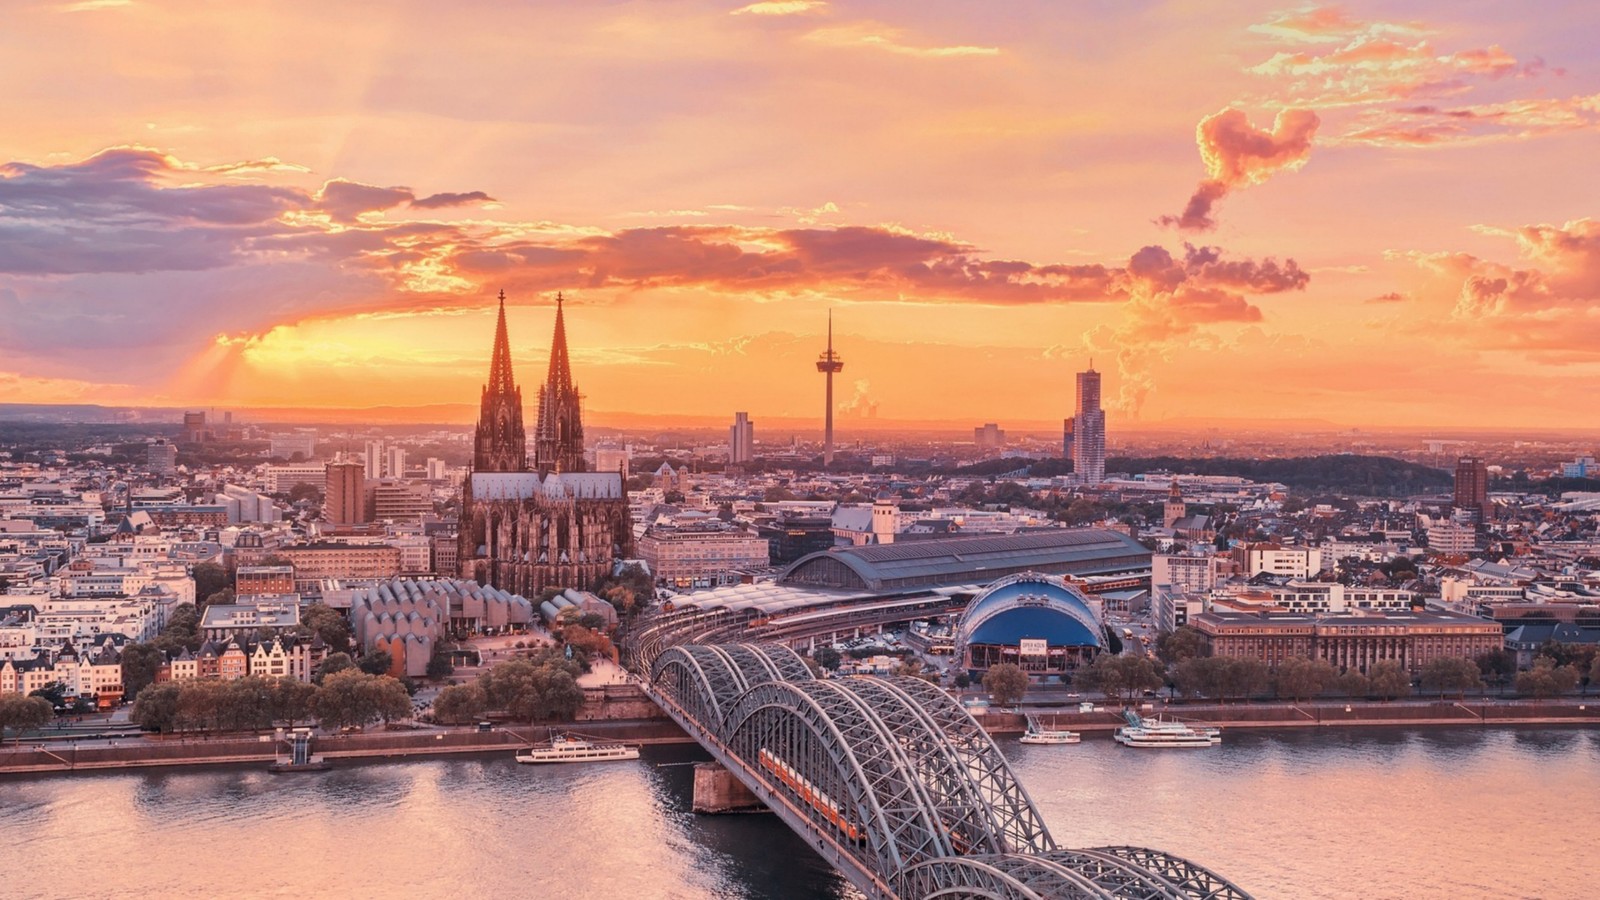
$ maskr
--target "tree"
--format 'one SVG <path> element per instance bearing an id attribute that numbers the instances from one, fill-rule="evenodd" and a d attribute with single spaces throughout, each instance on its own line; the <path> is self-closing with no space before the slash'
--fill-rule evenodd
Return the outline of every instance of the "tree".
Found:
<path id="1" fill-rule="evenodd" d="M 1162 686 L 1164 681 L 1152 662 L 1144 656 L 1101 654 L 1086 668 L 1080 671 L 1077 679 L 1083 686 L 1103 692 L 1107 697 L 1129 702 L 1145 690 L 1153 690 Z"/>
<path id="2" fill-rule="evenodd" d="M 67 686 L 62 682 L 58 680 L 47 683 L 42 687 L 30 692 L 29 696 L 41 698 L 49 703 L 53 709 L 61 709 L 66 705 L 67 693 Z"/>
<path id="3" fill-rule="evenodd" d="M 201 643 L 199 634 L 200 614 L 194 603 L 180 603 L 169 613 L 166 625 L 161 633 L 152 643 L 164 651 L 173 653 L 185 648 L 192 650 L 197 649 Z"/>
<path id="4" fill-rule="evenodd" d="M 305 607 L 302 612 L 300 625 L 297 631 L 303 635 L 319 637 L 331 652 L 348 652 L 350 645 L 350 627 L 346 616 L 343 612 L 334 609 L 321 602 L 316 602 Z"/>
<path id="5" fill-rule="evenodd" d="M 816 648 L 811 654 L 813 659 L 823 668 L 832 671 L 836 671 L 841 663 L 842 659 L 839 651 L 827 645 Z"/>
<path id="6" fill-rule="evenodd" d="M 1223 685 L 1220 697 L 1224 702 L 1230 697 L 1245 699 L 1255 696 L 1266 690 L 1270 680 L 1269 670 L 1264 662 L 1251 658 L 1230 658 L 1222 669 Z"/>
<path id="7" fill-rule="evenodd" d="M 427 664 L 425 672 L 426 677 L 434 679 L 440 679 L 450 676 L 455 670 L 450 655 L 437 649 Z"/>
<path id="8" fill-rule="evenodd" d="M 1276 673 L 1277 694 L 1281 697 L 1286 696 L 1297 702 L 1303 702 L 1329 688 L 1337 680 L 1337 673 L 1326 660 L 1295 657 L 1284 660 L 1279 666 Z"/>
<path id="9" fill-rule="evenodd" d="M 216 563 L 197 563 L 191 570 L 191 575 L 195 583 L 195 598 L 206 598 L 229 587 L 232 579 L 227 569 Z"/>
<path id="10" fill-rule="evenodd" d="M 619 616 L 624 621 L 629 620 L 639 607 L 638 593 L 627 585 L 618 583 L 605 588 L 601 596 L 616 609 Z"/>
<path id="11" fill-rule="evenodd" d="M 210 607 L 214 605 L 230 605 L 234 603 L 236 598 L 233 588 L 224 588 L 206 596 L 201 605 L 202 609 Z"/>
<path id="12" fill-rule="evenodd" d="M 0 695 L 0 743 L 3 743 L 5 729 L 12 729 L 19 743 L 23 732 L 36 730 L 42 728 L 54 719 L 54 710 L 51 704 L 45 699 L 35 696 L 24 697 L 16 694 Z"/>
<path id="13" fill-rule="evenodd" d="M 582 627 L 596 632 L 600 632 L 605 630 L 607 623 L 606 618 L 598 613 L 591 612 L 580 615 L 578 622 Z"/>
<path id="14" fill-rule="evenodd" d="M 260 675 L 252 675 L 224 683 L 224 688 L 219 699 L 218 718 L 223 729 L 232 731 L 269 729 L 275 717 L 274 712 L 275 684 Z"/>
<path id="15" fill-rule="evenodd" d="M 179 702 L 182 686 L 174 681 L 151 685 L 140 693 L 129 716 L 142 730 L 160 733 L 171 733 L 177 729 Z"/>
<path id="16" fill-rule="evenodd" d="M 546 712 L 553 718 L 563 720 L 572 719 L 583 706 L 584 696 L 573 675 L 565 670 L 548 668 L 548 675 L 542 687 Z"/>
<path id="17" fill-rule="evenodd" d="M 984 675 L 982 681 L 983 688 L 987 691 L 995 704 L 1002 707 L 1012 706 L 1022 699 L 1028 687 L 1028 676 L 1019 666 L 1009 663 L 1003 663 L 990 668 Z"/>
<path id="18" fill-rule="evenodd" d="M 1156 652 L 1161 661 L 1169 665 L 1175 665 L 1189 659 L 1204 655 L 1205 647 L 1205 636 L 1197 629 L 1187 624 L 1172 631 L 1163 632 L 1158 638 Z"/>
<path id="19" fill-rule="evenodd" d="M 201 679 L 184 683 L 181 687 L 175 719 L 176 730 L 218 730 L 222 727 L 224 695 L 227 687 L 223 682 L 213 679 Z"/>
<path id="20" fill-rule="evenodd" d="M 1368 677 L 1355 670 L 1351 670 L 1341 674 L 1337 680 L 1337 685 L 1340 691 L 1350 698 L 1367 697 L 1371 690 L 1371 685 Z"/>
<path id="21" fill-rule="evenodd" d="M 363 655 L 356 663 L 356 667 L 361 671 L 370 675 L 380 675 L 389 673 L 394 663 L 392 655 L 388 650 L 377 648 Z"/>
<path id="22" fill-rule="evenodd" d="M 611 656 L 614 649 L 609 638 L 580 624 L 566 626 L 562 633 L 563 642 L 572 647 L 576 658 L 587 659 L 596 654 Z"/>
<path id="23" fill-rule="evenodd" d="M 1505 683 L 1515 676 L 1517 667 L 1515 654 L 1503 648 L 1498 648 L 1475 657 L 1475 662 L 1484 680 L 1499 684 Z"/>
<path id="24" fill-rule="evenodd" d="M 273 721 L 285 721 L 289 728 L 294 728 L 299 722 L 309 720 L 314 713 L 317 686 L 291 678 L 280 678 L 272 685 L 270 700 L 270 714 Z"/>
<path id="25" fill-rule="evenodd" d="M 290 502 L 295 503 L 308 501 L 318 504 L 323 502 L 323 490 L 310 483 L 301 482 L 291 487 L 287 495 Z"/>
<path id="26" fill-rule="evenodd" d="M 583 694 L 576 681 L 577 667 L 573 662 L 545 651 L 529 659 L 515 659 L 499 664 L 479 677 L 478 684 L 483 690 L 490 708 L 503 709 L 514 718 L 531 722 L 546 718 L 568 719 L 577 713 L 583 702 Z"/>
<path id="27" fill-rule="evenodd" d="M 1410 674 L 1397 660 L 1382 660 L 1373 665 L 1367 674 L 1370 692 L 1385 700 L 1389 700 L 1409 696 L 1413 690 Z"/>
<path id="28" fill-rule="evenodd" d="M 407 716 L 411 711 L 411 701 L 403 685 L 395 678 L 385 675 L 371 675 L 356 669 L 344 669 L 327 675 L 315 698 L 314 706 L 319 719 L 324 727 L 364 727 L 380 719 L 386 722 Z"/>
<path id="29" fill-rule="evenodd" d="M 954 687 L 959 690 L 964 690 L 970 686 L 971 680 L 967 672 L 963 670 L 957 672 L 952 681 Z"/>
<path id="30" fill-rule="evenodd" d="M 136 701 L 140 692 L 155 681 L 160 668 L 166 661 L 166 653 L 151 643 L 130 643 L 123 648 L 120 655 L 122 678 L 125 700 Z"/>
<path id="31" fill-rule="evenodd" d="M 1578 674 L 1571 666 L 1558 666 L 1552 657 L 1541 655 L 1535 658 L 1532 668 L 1515 676 L 1515 685 L 1518 693 L 1541 700 L 1571 691 L 1577 685 Z"/>
<path id="32" fill-rule="evenodd" d="M 1587 676 L 1588 684 L 1592 685 L 1600 681 L 1600 654 L 1597 654 L 1592 662 Z"/>
<path id="33" fill-rule="evenodd" d="M 460 724 L 475 721 L 480 717 L 486 707 L 487 699 L 483 690 L 477 683 L 454 685 L 444 688 L 433 702 L 434 719 L 445 724 Z"/>
<path id="34" fill-rule="evenodd" d="M 1441 657 L 1433 660 L 1423 667 L 1420 673 L 1420 683 L 1425 690 L 1437 690 L 1442 700 L 1447 692 L 1455 692 L 1460 700 L 1464 700 L 1464 695 L 1467 690 L 1483 687 L 1483 682 L 1478 664 L 1471 660 L 1459 657 Z"/>
<path id="35" fill-rule="evenodd" d="M 320 686 L 329 675 L 354 667 L 354 661 L 347 653 L 332 653 L 327 656 L 317 666 L 313 673 L 312 681 Z"/>

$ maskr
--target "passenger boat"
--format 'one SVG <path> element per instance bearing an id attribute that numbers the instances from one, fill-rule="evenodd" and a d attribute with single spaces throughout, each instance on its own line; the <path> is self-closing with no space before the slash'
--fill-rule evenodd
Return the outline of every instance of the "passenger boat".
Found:
<path id="1" fill-rule="evenodd" d="M 1215 727 L 1193 726 L 1182 722 L 1143 718 L 1130 710 L 1123 714 L 1128 724 L 1117 729 L 1114 735 L 1116 741 L 1126 746 L 1145 748 L 1202 748 L 1221 744 L 1221 731 Z"/>
<path id="2" fill-rule="evenodd" d="M 1067 730 L 1055 730 L 1043 728 L 1036 715 L 1027 714 L 1028 728 L 1024 735 L 1019 739 L 1021 743 L 1030 744 L 1064 744 L 1079 743 L 1081 738 L 1078 733 Z"/>
<path id="3" fill-rule="evenodd" d="M 626 760 L 638 759 L 640 755 L 639 747 L 618 742 L 596 742 L 581 737 L 557 734 L 548 746 L 533 746 L 517 753 L 514 757 L 518 763 L 532 764 Z"/>

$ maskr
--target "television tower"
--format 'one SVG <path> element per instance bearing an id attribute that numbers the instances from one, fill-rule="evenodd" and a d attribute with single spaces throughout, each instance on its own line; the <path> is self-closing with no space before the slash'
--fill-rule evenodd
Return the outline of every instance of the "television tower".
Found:
<path id="1" fill-rule="evenodd" d="M 817 371 L 826 374 L 826 396 L 824 450 L 824 468 L 831 466 L 834 454 L 834 426 L 833 375 L 843 370 L 844 364 L 842 358 L 834 351 L 832 341 L 832 321 L 830 308 L 828 327 L 828 344 L 826 352 L 820 356 L 816 364 Z"/>

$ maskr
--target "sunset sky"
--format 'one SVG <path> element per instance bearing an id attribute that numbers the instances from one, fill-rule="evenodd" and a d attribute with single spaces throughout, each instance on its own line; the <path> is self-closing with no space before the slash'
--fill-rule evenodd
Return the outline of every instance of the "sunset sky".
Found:
<path id="1" fill-rule="evenodd" d="M 1311 6 L 1138 0 L 629 2 L 18 0 L 0 31 L 0 402 L 357 407 L 475 402 L 487 370 L 496 292 L 505 289 L 519 377 L 526 389 L 542 375 L 557 290 L 565 291 L 575 371 L 591 411 L 821 417 L 816 359 L 833 309 L 845 407 L 877 406 L 880 420 L 1047 421 L 1071 414 L 1072 374 L 1091 360 L 1103 371 L 1112 427 L 1185 418 L 1324 419 L 1349 425 L 1596 426 L 1600 349 L 1600 3 L 1393 2 Z"/>

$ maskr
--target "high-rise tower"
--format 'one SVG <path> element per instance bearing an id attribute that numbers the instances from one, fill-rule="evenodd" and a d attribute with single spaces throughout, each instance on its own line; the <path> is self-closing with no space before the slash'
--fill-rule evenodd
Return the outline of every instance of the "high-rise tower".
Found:
<path id="1" fill-rule="evenodd" d="M 540 389 L 534 446 L 534 468 L 542 473 L 586 471 L 579 391 L 573 383 L 564 325 L 563 298 L 559 292 L 547 381 Z"/>
<path id="2" fill-rule="evenodd" d="M 830 309 L 828 327 L 828 343 L 826 352 L 820 356 L 816 364 L 817 370 L 826 375 L 825 407 L 824 467 L 831 466 L 834 455 L 834 426 L 833 375 L 843 370 L 843 359 L 834 351 L 832 341 L 832 322 Z"/>
<path id="3" fill-rule="evenodd" d="M 1459 457 L 1454 478 L 1454 507 L 1469 513 L 1476 522 L 1484 522 L 1493 518 L 1493 506 L 1488 500 L 1488 473 L 1486 464 L 1481 457 Z"/>
<path id="4" fill-rule="evenodd" d="M 1076 375 L 1077 394 L 1075 414 L 1073 418 L 1073 449 L 1074 471 L 1077 480 L 1086 484 L 1098 484 L 1105 480 L 1105 415 L 1101 405 L 1101 375 L 1093 369 L 1091 360 L 1090 369 Z"/>
<path id="5" fill-rule="evenodd" d="M 477 472 L 520 472 L 527 471 L 526 440 L 522 414 L 522 397 L 513 375 L 504 304 L 504 290 L 499 293 L 499 311 L 489 379 L 482 392 L 480 415 L 475 436 L 473 470 Z M 369 458 L 368 475 L 375 476 L 379 473 Z"/>
<path id="6" fill-rule="evenodd" d="M 753 443 L 753 424 L 747 412 L 735 412 L 735 421 L 730 427 L 730 445 L 729 464 L 738 465 L 750 463 L 754 460 Z"/>

